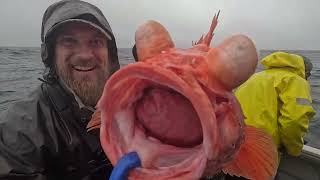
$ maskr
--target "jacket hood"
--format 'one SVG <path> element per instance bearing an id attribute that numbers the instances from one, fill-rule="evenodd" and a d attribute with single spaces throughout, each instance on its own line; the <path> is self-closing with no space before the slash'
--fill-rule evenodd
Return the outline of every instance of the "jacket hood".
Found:
<path id="1" fill-rule="evenodd" d="M 53 51 L 54 45 L 51 40 L 53 37 L 58 26 L 71 20 L 75 20 L 82 21 L 89 23 L 94 26 L 106 32 L 107 36 L 106 37 L 108 41 L 108 50 L 110 55 L 111 63 L 111 74 L 120 68 L 117 51 L 116 41 L 111 28 L 107 20 L 101 11 L 95 6 L 89 3 L 83 1 L 77 0 L 63 0 L 49 6 L 43 15 L 41 31 L 41 39 L 42 43 L 41 48 L 41 56 L 46 68 L 53 69 L 52 63 Z"/>
<path id="2" fill-rule="evenodd" d="M 276 52 L 269 55 L 262 59 L 261 63 L 264 67 L 265 69 L 280 68 L 285 68 L 295 73 L 303 78 L 305 78 L 305 67 L 303 57 L 300 56 L 295 54 L 291 54 L 284 52 Z"/>

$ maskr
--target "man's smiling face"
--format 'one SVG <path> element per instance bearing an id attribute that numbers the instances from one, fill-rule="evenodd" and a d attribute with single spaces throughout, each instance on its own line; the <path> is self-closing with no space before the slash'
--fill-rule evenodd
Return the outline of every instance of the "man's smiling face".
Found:
<path id="1" fill-rule="evenodd" d="M 110 65 L 107 44 L 107 38 L 102 32 L 91 26 L 85 23 L 77 22 L 71 22 L 62 26 L 56 38 L 55 45 L 55 65 L 58 75 L 80 98 L 86 105 L 95 106 L 102 93 L 104 85 L 110 74 Z"/>

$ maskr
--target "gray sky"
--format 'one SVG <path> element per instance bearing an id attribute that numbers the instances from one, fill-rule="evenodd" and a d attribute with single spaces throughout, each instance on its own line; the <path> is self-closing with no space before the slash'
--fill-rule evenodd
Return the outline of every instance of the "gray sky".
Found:
<path id="1" fill-rule="evenodd" d="M 221 11 L 220 18 L 212 45 L 217 44 L 230 35 L 241 33 L 246 35 L 253 39 L 258 49 L 293 49 L 320 50 L 320 1 L 318 0 L 211 0 L 85 0 L 98 6 L 105 15 L 111 25 L 117 41 L 118 47 L 131 47 L 134 40 L 134 33 L 137 27 L 146 20 L 153 19 L 158 21 L 164 25 L 170 33 L 177 47 L 187 47 L 191 46 L 191 40 L 197 40 L 204 33 L 208 31 L 212 17 L 220 9 Z M 48 5 L 58 0 L 1 0 L 0 5 L 0 46 L 40 46 L 40 26 L 43 13 Z"/>

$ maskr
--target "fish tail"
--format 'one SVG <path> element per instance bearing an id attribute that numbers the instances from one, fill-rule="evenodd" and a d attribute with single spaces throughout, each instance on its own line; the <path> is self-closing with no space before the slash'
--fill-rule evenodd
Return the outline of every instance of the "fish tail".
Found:
<path id="1" fill-rule="evenodd" d="M 233 161 L 232 161 L 224 167 L 223 171 L 231 175 L 240 176 L 244 177 L 248 179 L 261 180 L 269 180 L 274 179 L 278 168 L 278 154 L 277 147 L 273 141 L 272 137 L 263 130 L 250 126 L 245 126 L 245 138 L 244 142 L 241 146 L 238 153 Z"/>

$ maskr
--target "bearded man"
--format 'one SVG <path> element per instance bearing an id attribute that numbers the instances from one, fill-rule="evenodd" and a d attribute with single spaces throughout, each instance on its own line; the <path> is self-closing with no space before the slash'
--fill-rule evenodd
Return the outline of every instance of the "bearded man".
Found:
<path id="1" fill-rule="evenodd" d="M 105 83 L 112 73 L 119 69 L 116 43 L 110 25 L 100 10 L 95 6 L 89 3 L 77 0 L 63 0 L 48 7 L 43 16 L 41 34 L 41 54 L 45 67 L 43 83 L 26 99 L 12 105 L 0 118 L 0 179 L 87 179 L 106 179 L 112 171 L 112 166 L 103 152 L 100 146 L 98 133 L 91 134 L 86 132 L 86 126 L 92 115 L 96 104 L 102 94 Z"/>

